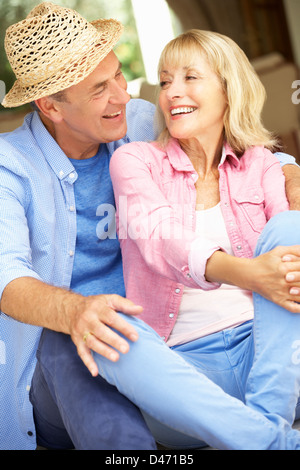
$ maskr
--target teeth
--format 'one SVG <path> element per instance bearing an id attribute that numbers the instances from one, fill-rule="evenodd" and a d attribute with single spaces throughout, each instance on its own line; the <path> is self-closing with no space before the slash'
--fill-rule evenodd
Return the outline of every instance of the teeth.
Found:
<path id="1" fill-rule="evenodd" d="M 121 111 L 118 112 L 104 116 L 105 118 L 109 118 L 117 116 L 121 114 Z"/>
<path id="2" fill-rule="evenodd" d="M 181 114 L 185 114 L 193 112 L 196 108 L 192 107 L 179 107 L 181 108 L 172 109 L 171 112 L 172 115 Z"/>

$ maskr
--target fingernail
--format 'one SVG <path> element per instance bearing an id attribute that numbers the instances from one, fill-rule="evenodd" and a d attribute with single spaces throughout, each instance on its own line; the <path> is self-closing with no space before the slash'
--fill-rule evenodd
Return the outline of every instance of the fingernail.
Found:
<path id="1" fill-rule="evenodd" d="M 299 295 L 299 289 L 295 288 L 291 288 L 290 290 L 290 294 L 293 295 Z"/>
<path id="2" fill-rule="evenodd" d="M 109 356 L 109 359 L 114 362 L 116 362 L 117 361 L 119 356 L 118 353 L 114 352 L 111 352 Z"/>
<path id="3" fill-rule="evenodd" d="M 125 354 L 127 353 L 129 348 L 128 347 L 127 345 L 121 345 L 120 348 L 120 352 L 124 354 Z"/>
<path id="4" fill-rule="evenodd" d="M 133 335 L 132 333 L 129 337 L 130 340 L 134 342 L 137 341 L 138 337 L 138 334 L 133 333 Z"/>
<path id="5" fill-rule="evenodd" d="M 295 279 L 295 275 L 294 275 L 290 273 L 289 272 L 286 276 L 286 280 L 289 281 L 294 281 Z"/>

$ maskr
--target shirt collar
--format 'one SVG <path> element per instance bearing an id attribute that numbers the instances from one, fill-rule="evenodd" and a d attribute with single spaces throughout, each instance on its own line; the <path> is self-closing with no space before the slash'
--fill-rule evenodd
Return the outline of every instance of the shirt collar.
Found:
<path id="1" fill-rule="evenodd" d="M 194 168 L 190 160 L 187 155 L 182 149 L 177 139 L 171 138 L 167 145 L 166 150 L 167 155 L 171 164 L 176 170 L 181 171 L 186 171 L 195 172 Z M 219 166 L 223 165 L 226 160 L 227 160 L 236 167 L 239 168 L 240 162 L 239 158 L 235 154 L 227 142 L 224 142 L 221 159 Z"/>
<path id="2" fill-rule="evenodd" d="M 221 165 L 223 165 L 226 160 L 227 160 L 237 168 L 239 168 L 240 164 L 240 160 L 236 155 L 232 149 L 227 142 L 224 142 L 221 159 L 220 164 Z"/>
<path id="3" fill-rule="evenodd" d="M 70 160 L 62 150 L 55 140 L 47 130 L 42 122 L 38 113 L 34 111 L 31 123 L 31 130 L 33 135 L 47 162 L 54 172 L 59 179 L 62 180 L 65 178 L 70 176 L 70 182 L 74 182 L 77 178 L 77 174 Z"/>

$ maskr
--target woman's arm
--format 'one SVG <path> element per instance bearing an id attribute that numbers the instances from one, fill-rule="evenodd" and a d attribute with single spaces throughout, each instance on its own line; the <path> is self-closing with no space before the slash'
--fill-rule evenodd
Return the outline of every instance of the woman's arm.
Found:
<path id="1" fill-rule="evenodd" d="M 215 252 L 209 259 L 206 265 L 206 277 L 208 281 L 235 285 L 241 288 L 255 292 L 275 303 L 294 313 L 300 313 L 300 291 L 298 290 L 300 283 L 293 282 L 293 288 L 288 280 L 287 276 L 292 270 L 300 272 L 300 246 L 292 247 L 278 247 L 253 259 L 239 258 L 232 256 L 220 251 Z M 295 261 L 291 262 L 285 261 L 285 256 L 295 255 Z"/>

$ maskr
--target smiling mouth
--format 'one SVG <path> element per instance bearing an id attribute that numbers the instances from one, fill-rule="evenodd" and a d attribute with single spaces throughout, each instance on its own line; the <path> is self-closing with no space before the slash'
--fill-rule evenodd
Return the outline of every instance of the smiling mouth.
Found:
<path id="1" fill-rule="evenodd" d="M 112 114 L 109 114 L 102 117 L 106 119 L 111 119 L 116 117 L 120 115 L 121 115 L 122 111 L 117 112 Z"/>
<path id="2" fill-rule="evenodd" d="M 171 110 L 171 114 L 172 116 L 185 114 L 189 114 L 193 112 L 198 108 L 195 107 L 179 107 Z"/>

